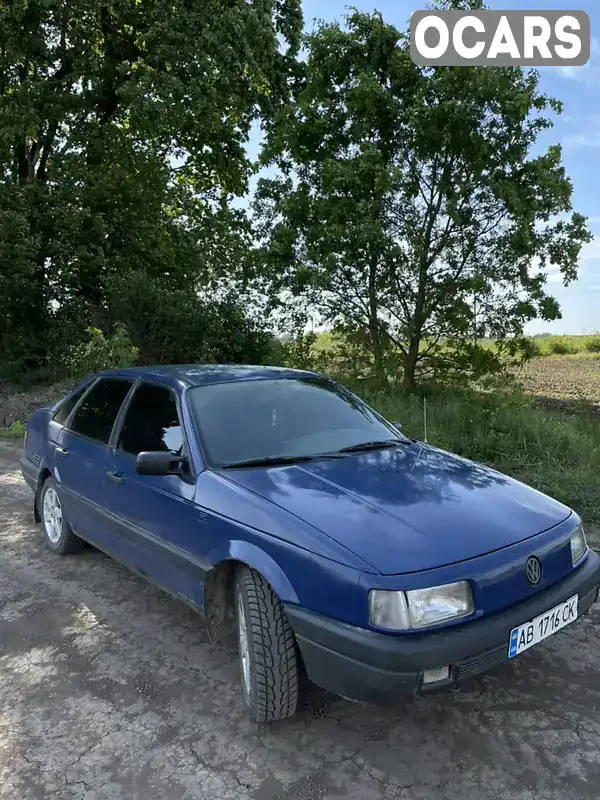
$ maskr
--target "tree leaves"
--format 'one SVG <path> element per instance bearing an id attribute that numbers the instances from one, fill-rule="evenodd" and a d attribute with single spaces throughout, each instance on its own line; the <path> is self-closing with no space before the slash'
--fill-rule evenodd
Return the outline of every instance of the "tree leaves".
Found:
<path id="1" fill-rule="evenodd" d="M 541 152 L 538 140 L 562 106 L 539 91 L 537 73 L 513 68 L 418 68 L 410 59 L 408 34 L 385 23 L 380 14 L 350 13 L 345 25 L 321 25 L 304 40 L 308 60 L 298 58 L 302 20 L 299 0 L 209 0 L 199 3 L 164 0 L 15 0 L 0 7 L 0 290 L 4 303 L 0 318 L 0 358 L 6 371 L 60 362 L 68 346 L 89 326 L 103 320 L 109 336 L 122 315 L 141 355 L 162 359 L 175 352 L 177 327 L 186 319 L 181 351 L 216 359 L 220 340 L 223 354 L 262 353 L 256 319 L 278 304 L 293 302 L 295 319 L 315 307 L 328 324 L 346 334 L 350 351 L 367 345 L 380 383 L 401 366 L 405 385 L 412 386 L 417 377 L 452 370 L 478 375 L 499 365 L 496 355 L 482 352 L 476 341 L 485 334 L 504 344 L 495 353 L 514 350 L 529 319 L 556 319 L 559 306 L 545 291 L 545 273 L 558 270 L 566 284 L 576 278 L 580 246 L 590 238 L 585 219 L 571 209 L 572 190 L 558 145 Z M 272 171 L 259 182 L 252 228 L 245 211 L 231 201 L 246 194 L 253 169 L 246 152 L 249 133 L 258 120 L 267 138 L 260 162 Z M 170 344 L 158 344 L 146 314 L 163 312 Z M 473 7 L 462 0 L 442 0 L 440 8 Z M 243 344 L 228 333 L 230 325 L 244 331 Z M 141 294 L 135 304 L 124 278 Z"/>
<path id="2" fill-rule="evenodd" d="M 44 362 L 61 347 L 58 319 L 69 319 L 69 336 L 79 335 L 107 305 L 114 280 L 130 269 L 163 281 L 170 289 L 194 292 L 225 277 L 228 284 L 242 276 L 249 229 L 243 213 L 230 208 L 231 197 L 245 194 L 252 167 L 245 149 L 252 123 L 273 114 L 289 94 L 288 79 L 294 68 L 302 22 L 299 0 L 205 0 L 201 3 L 156 0 L 46 0 L 27 3 L 14 1 L 0 8 L 0 217 L 3 221 L 0 248 L 4 310 L 0 318 L 0 359 L 13 366 Z"/>

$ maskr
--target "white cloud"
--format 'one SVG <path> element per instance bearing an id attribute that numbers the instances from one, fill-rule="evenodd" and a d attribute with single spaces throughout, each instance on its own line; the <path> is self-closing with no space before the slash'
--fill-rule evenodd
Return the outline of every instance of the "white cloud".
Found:
<path id="1" fill-rule="evenodd" d="M 588 87 L 596 87 L 600 85 L 600 47 L 600 39 L 596 38 L 592 38 L 590 60 L 584 66 L 564 66 L 556 67 L 556 72 L 563 78 L 576 81 L 581 83 Z"/>
<path id="2" fill-rule="evenodd" d="M 600 130 L 594 130 L 593 132 L 585 134 L 581 133 L 566 134 L 562 140 L 562 144 L 567 148 L 573 149 L 576 148 L 596 148 L 600 147 Z"/>
<path id="3" fill-rule="evenodd" d="M 591 242 L 584 245 L 580 255 L 580 261 L 585 262 L 587 261 L 600 260 L 600 237 L 596 236 Z"/>

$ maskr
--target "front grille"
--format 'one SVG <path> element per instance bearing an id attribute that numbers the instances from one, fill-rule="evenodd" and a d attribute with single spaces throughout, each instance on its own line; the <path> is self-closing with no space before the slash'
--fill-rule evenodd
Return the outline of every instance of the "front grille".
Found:
<path id="1" fill-rule="evenodd" d="M 457 665 L 456 672 L 457 678 L 459 682 L 490 670 L 495 667 L 508 660 L 508 642 L 500 645 L 494 648 L 464 661 Z"/>

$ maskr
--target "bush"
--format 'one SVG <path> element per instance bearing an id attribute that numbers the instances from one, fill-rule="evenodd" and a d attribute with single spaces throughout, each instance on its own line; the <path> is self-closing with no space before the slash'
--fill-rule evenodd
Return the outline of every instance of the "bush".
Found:
<path id="1" fill-rule="evenodd" d="M 19 421 L 15 421 L 15 422 L 8 426 L 9 427 L 0 428 L 0 438 L 23 439 L 25 432 L 26 428 L 25 424 Z"/>
<path id="2" fill-rule="evenodd" d="M 117 325 L 114 334 L 107 338 L 99 328 L 88 328 L 89 339 L 72 348 L 68 363 L 71 374 L 76 380 L 88 374 L 107 369 L 125 368 L 135 366 L 139 353 L 138 348 L 133 345 L 125 328 L 121 325 Z"/>
<path id="3" fill-rule="evenodd" d="M 586 348 L 589 352 L 594 353 L 600 353 L 600 334 L 596 334 L 590 337 L 586 342 Z"/>
<path id="4" fill-rule="evenodd" d="M 549 347 L 550 353 L 557 355 L 570 355 L 578 353 L 580 350 L 580 346 L 573 338 L 565 336 L 558 336 L 553 338 L 549 342 Z"/>

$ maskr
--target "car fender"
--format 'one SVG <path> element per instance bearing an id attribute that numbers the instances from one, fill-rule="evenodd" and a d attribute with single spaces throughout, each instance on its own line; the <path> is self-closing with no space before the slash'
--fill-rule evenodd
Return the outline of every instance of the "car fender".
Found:
<path id="1" fill-rule="evenodd" d="M 241 540 L 229 540 L 220 551 L 210 553 L 210 562 L 215 566 L 208 572 L 203 588 L 202 609 L 210 638 L 214 641 L 225 641 L 231 632 L 231 627 L 234 598 L 232 590 L 236 563 L 243 563 L 260 573 L 268 582 L 277 596 L 285 603 L 298 604 L 297 594 L 280 565 L 268 554 L 255 544 Z"/>
<path id="2" fill-rule="evenodd" d="M 297 594 L 285 573 L 273 557 L 256 545 L 247 541 L 239 540 L 228 541 L 227 553 L 215 561 L 237 560 L 244 563 L 258 572 L 267 580 L 280 600 L 285 603 L 298 603 Z"/>

